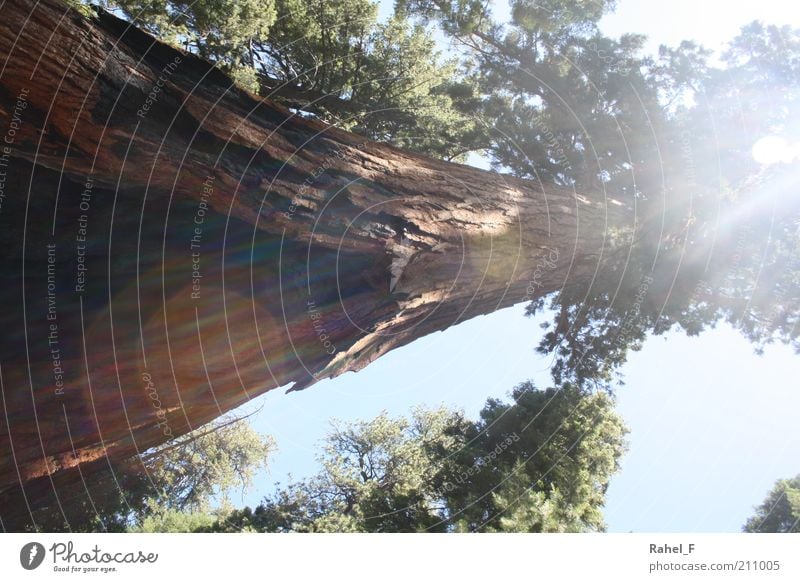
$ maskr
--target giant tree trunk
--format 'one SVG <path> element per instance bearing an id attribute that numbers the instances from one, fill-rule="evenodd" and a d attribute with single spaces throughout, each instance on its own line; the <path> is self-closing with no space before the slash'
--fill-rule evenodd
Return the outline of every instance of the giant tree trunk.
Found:
<path id="1" fill-rule="evenodd" d="M 550 185 L 525 181 L 400 151 L 303 117 L 233 87 L 228 78 L 202 60 L 169 47 L 106 13 L 89 21 L 54 0 L 4 2 L 0 22 L 0 130 L 6 137 L 0 163 L 5 174 L 0 209 L 4 284 L 0 362 L 4 414 L 0 419 L 0 491 L 19 483 L 48 488 L 59 474 L 95 466 L 105 458 L 123 459 L 191 429 L 267 390 L 292 383 L 295 389 L 360 368 L 390 350 L 470 318 L 572 286 L 586 287 L 604 263 L 607 226 L 624 226 L 630 218 L 622 205 Z M 80 480 L 74 489 L 61 497 L 80 494 Z"/>

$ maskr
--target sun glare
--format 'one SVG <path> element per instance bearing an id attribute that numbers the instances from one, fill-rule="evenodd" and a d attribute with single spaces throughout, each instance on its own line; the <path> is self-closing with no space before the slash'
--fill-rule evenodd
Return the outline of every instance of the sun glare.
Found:
<path id="1" fill-rule="evenodd" d="M 776 136 L 768 136 L 758 140 L 754 145 L 752 149 L 753 158 L 760 164 L 765 165 L 771 165 L 777 163 L 788 163 L 800 159 L 800 143 L 796 143 L 792 144 L 784 138 Z"/>

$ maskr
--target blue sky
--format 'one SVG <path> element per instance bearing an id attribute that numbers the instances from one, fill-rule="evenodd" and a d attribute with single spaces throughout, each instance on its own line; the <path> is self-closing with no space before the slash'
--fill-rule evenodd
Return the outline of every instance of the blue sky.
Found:
<path id="1" fill-rule="evenodd" d="M 677 333 L 651 339 L 623 368 L 627 385 L 617 390 L 618 410 L 632 431 L 621 471 L 611 482 L 605 515 L 610 531 L 667 532 L 736 532 L 776 479 L 800 474 L 800 431 L 798 427 L 800 359 L 784 346 L 771 346 L 762 357 L 754 354 L 752 345 L 725 325 L 693 338 Z M 248 404 L 244 409 L 262 408 L 251 420 L 257 430 L 274 436 L 279 448 L 266 474 L 260 474 L 252 491 L 231 501 L 253 505 L 278 482 L 286 483 L 289 472 L 297 479 L 316 471 L 315 457 L 332 418 L 347 420 L 371 418 L 385 410 L 394 415 L 406 415 L 414 405 L 436 406 L 442 403 L 460 408 L 474 418 L 488 397 L 504 396 L 518 382 L 531 379 L 543 387 L 549 385 L 548 360 L 533 353 L 541 333 L 537 320 L 524 317 L 522 305 L 463 323 L 390 353 L 360 372 L 325 381 L 303 392 L 287 394 L 276 390 Z M 800 8 L 782 0 L 761 0 L 757 2 L 620 0 L 616 14 L 607 16 L 600 25 L 606 33 L 641 32 L 652 38 L 647 48 L 654 51 L 660 43 L 675 44 L 687 37 L 714 48 L 737 33 L 740 26 L 756 18 L 770 23 L 800 25 Z"/>

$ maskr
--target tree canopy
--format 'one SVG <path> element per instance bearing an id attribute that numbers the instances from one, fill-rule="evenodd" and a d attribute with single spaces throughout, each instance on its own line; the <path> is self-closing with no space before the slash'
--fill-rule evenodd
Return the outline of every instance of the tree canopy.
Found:
<path id="1" fill-rule="evenodd" d="M 496 167 L 520 176 L 571 185 L 587 196 L 607 197 L 636 209 L 636 223 L 607 232 L 609 261 L 589 288 L 564 289 L 548 301 L 555 319 L 540 345 L 540 352 L 554 355 L 553 379 L 607 386 L 630 350 L 638 350 L 649 333 L 660 334 L 677 327 L 692 335 L 724 318 L 759 346 L 777 340 L 799 346 L 797 321 L 800 202 L 790 187 L 797 165 L 761 168 L 749 153 L 758 138 L 776 133 L 797 136 L 800 47 L 800 30 L 754 23 L 745 27 L 720 57 L 720 64 L 711 64 L 711 52 L 688 40 L 673 48 L 662 46 L 657 56 L 642 55 L 644 36 L 631 34 L 615 39 L 602 35 L 596 24 L 614 2 L 512 2 L 510 22 L 495 22 L 479 2 L 409 1 L 408 10 L 436 23 L 464 45 L 476 61 L 481 113 L 499 130 L 487 149 Z M 528 307 L 531 314 L 541 311 L 548 302 L 539 298 Z"/>
<path id="2" fill-rule="evenodd" d="M 793 478 L 778 480 L 767 495 L 763 503 L 756 507 L 755 514 L 746 523 L 743 527 L 743 532 L 754 533 L 800 533 L 800 475 Z"/>
<path id="3" fill-rule="evenodd" d="M 430 30 L 399 14 L 385 22 L 377 21 L 377 3 L 366 0 L 303 1 L 299 0 L 255 0 L 246 3 L 212 0 L 188 2 L 121 0 L 103 3 L 106 8 L 119 10 L 130 20 L 159 38 L 218 63 L 238 84 L 260 94 L 364 136 L 437 157 L 458 158 L 463 154 L 463 142 L 477 130 L 476 123 L 458 104 L 471 98 L 470 89 L 458 80 L 456 59 L 443 57 Z"/>
<path id="4" fill-rule="evenodd" d="M 223 515 L 213 527 L 201 526 L 200 531 L 320 532 L 435 532 L 458 531 L 575 532 L 604 530 L 602 511 L 609 479 L 619 469 L 618 461 L 625 449 L 626 427 L 613 410 L 613 399 L 604 393 L 588 395 L 570 385 L 560 389 L 538 390 L 528 382 L 513 389 L 510 402 L 490 398 L 476 421 L 467 420 L 462 413 L 447 409 L 416 409 L 410 418 L 391 418 L 384 413 L 371 420 L 346 424 L 337 423 L 326 439 L 320 460 L 321 470 L 313 477 L 281 487 L 254 509 L 246 508 Z"/>

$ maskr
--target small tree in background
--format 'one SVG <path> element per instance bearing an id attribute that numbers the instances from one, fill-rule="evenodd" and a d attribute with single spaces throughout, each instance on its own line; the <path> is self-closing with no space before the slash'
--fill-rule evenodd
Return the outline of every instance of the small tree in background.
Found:
<path id="1" fill-rule="evenodd" d="M 750 533 L 800 533 L 800 475 L 793 478 L 779 480 L 768 494 L 763 503 L 756 507 L 756 512 L 743 527 L 743 531 Z"/>
<path id="2" fill-rule="evenodd" d="M 229 503 L 228 495 L 236 489 L 247 490 L 258 470 L 266 466 L 269 456 L 274 449 L 274 440 L 257 433 L 245 419 L 228 417 L 184 435 L 165 445 L 144 453 L 138 458 L 133 458 L 108 466 L 106 470 L 86 476 L 85 491 L 77 490 L 73 498 L 60 491 L 59 502 L 54 497 L 41 508 L 34 511 L 33 520 L 39 530 L 83 532 L 103 531 L 120 532 L 133 528 L 140 531 L 188 531 L 212 523 L 216 520 L 210 513 L 214 499 L 223 505 Z M 17 528 L 10 522 L 3 525 L 17 529 L 32 529 L 32 524 Z"/>

